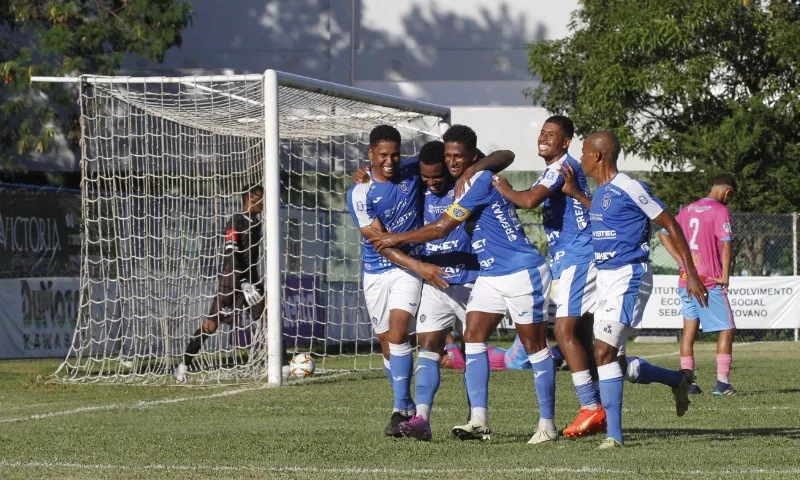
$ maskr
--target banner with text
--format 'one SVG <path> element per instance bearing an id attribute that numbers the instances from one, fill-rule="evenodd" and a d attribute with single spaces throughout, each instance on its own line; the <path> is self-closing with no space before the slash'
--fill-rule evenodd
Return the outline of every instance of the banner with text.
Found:
<path id="1" fill-rule="evenodd" d="M 48 189 L 31 189 L 0 186 L 0 278 L 43 277 L 61 277 L 78 276 L 80 269 L 81 231 L 81 201 L 79 192 Z"/>
<path id="2" fill-rule="evenodd" d="M 0 318 L 0 358 L 64 357 L 69 349 L 76 323 L 79 300 L 79 278 L 51 278 L 0 279 Z"/>
<path id="3" fill-rule="evenodd" d="M 789 329 L 800 328 L 800 277 L 792 276 L 776 276 L 774 277 L 731 277 L 728 292 L 728 296 L 733 313 L 735 324 L 738 329 Z M 683 322 L 677 284 L 677 275 L 654 275 L 654 285 L 653 292 L 646 307 L 641 328 L 650 329 L 668 328 L 673 329 L 682 329 Z"/>

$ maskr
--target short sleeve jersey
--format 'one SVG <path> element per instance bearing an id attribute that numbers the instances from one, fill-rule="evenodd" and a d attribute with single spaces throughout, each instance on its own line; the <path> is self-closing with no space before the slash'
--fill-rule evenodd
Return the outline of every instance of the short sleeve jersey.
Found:
<path id="1" fill-rule="evenodd" d="M 620 172 L 609 182 L 598 187 L 595 192 L 590 213 L 592 240 L 597 268 L 601 270 L 618 268 L 630 264 L 647 262 L 649 258 L 651 229 L 649 223 L 665 209 L 663 203 L 652 194 L 646 185 Z"/>
<path id="2" fill-rule="evenodd" d="M 380 182 L 372 179 L 367 183 L 353 185 L 347 192 L 347 207 L 357 227 L 362 228 L 371 225 L 375 219 L 379 219 L 386 231 L 395 233 L 414 230 L 422 226 L 421 204 L 422 200 L 422 192 L 418 159 L 412 157 L 402 160 L 398 171 L 393 178 L 386 182 Z M 392 262 L 380 255 L 366 238 L 362 238 L 362 264 L 364 273 L 377 273 L 398 267 Z M 420 256 L 422 245 L 409 245 L 398 248 L 412 256 Z"/>
<path id="3" fill-rule="evenodd" d="M 546 187 L 552 193 L 543 203 L 543 225 L 547 236 L 550 258 L 551 272 L 554 278 L 559 278 L 562 270 L 570 266 L 582 264 L 592 261 L 594 257 L 593 252 L 591 231 L 589 217 L 589 211 L 579 201 L 564 194 L 561 190 L 564 184 L 564 179 L 559 170 L 564 166 L 571 166 L 575 173 L 575 177 L 579 187 L 587 196 L 591 196 L 587 180 L 582 170 L 580 163 L 569 155 L 565 155 L 560 159 L 550 164 L 531 188 L 535 188 L 540 185 Z"/>
<path id="4" fill-rule="evenodd" d="M 474 282 L 477 278 L 480 269 L 477 257 L 473 252 L 471 244 L 471 237 L 469 231 L 472 225 L 468 223 L 461 223 L 458 227 L 449 233 L 445 238 L 432 241 L 426 243 L 424 253 L 427 262 L 443 267 L 446 273 L 445 280 L 450 284 L 464 284 Z M 434 223 L 441 215 L 449 209 L 453 202 L 455 194 L 454 188 L 441 195 L 436 194 L 427 189 L 424 198 L 424 224 Z"/>
<path id="5" fill-rule="evenodd" d="M 518 217 L 514 205 L 503 197 L 492 184 L 492 173 L 488 171 L 480 171 L 473 176 L 471 184 L 462 197 L 458 198 L 446 212 L 449 216 L 462 222 L 470 221 L 474 223 L 472 238 L 473 251 L 478 255 L 482 276 L 501 276 L 540 266 L 546 262 L 536 247 L 530 242 Z"/>
<path id="6" fill-rule="evenodd" d="M 733 237 L 730 212 L 726 206 L 712 198 L 703 198 L 692 203 L 682 209 L 675 218 L 681 227 L 687 240 L 696 269 L 701 278 L 705 277 L 704 283 L 708 287 L 713 287 L 716 282 L 707 278 L 719 278 L 722 274 L 722 246 L 724 241 L 731 241 Z M 680 273 L 679 286 L 685 287 L 686 279 L 685 270 L 681 267 Z"/>

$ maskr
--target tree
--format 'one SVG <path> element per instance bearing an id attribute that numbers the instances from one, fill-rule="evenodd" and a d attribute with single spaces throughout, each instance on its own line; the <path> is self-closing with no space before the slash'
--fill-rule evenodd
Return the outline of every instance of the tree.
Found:
<path id="1" fill-rule="evenodd" d="M 0 169 L 14 169 L 15 158 L 47 152 L 52 148 L 54 137 L 62 132 L 73 147 L 77 146 L 80 135 L 74 90 L 55 84 L 30 84 L 30 77 L 34 75 L 55 76 L 75 75 L 84 73 L 111 75 L 116 73 L 127 55 L 133 54 L 161 62 L 168 48 L 181 45 L 181 31 L 191 20 L 191 4 L 186 0 L 0 0 L 0 100 Z"/>
<path id="2" fill-rule="evenodd" d="M 757 1 L 727 0 L 583 0 L 570 25 L 572 36 L 562 40 L 535 43 L 529 46 L 529 70 L 541 79 L 540 86 L 527 92 L 534 100 L 553 112 L 569 114 L 581 135 L 602 129 L 612 129 L 619 136 L 625 150 L 656 161 L 659 166 L 675 169 L 678 173 L 654 173 L 650 179 L 656 191 L 672 208 L 707 193 L 713 176 L 722 170 L 736 174 L 741 190 L 731 207 L 735 210 L 767 213 L 796 211 L 800 205 L 800 47 L 800 2 L 788 0 Z"/>

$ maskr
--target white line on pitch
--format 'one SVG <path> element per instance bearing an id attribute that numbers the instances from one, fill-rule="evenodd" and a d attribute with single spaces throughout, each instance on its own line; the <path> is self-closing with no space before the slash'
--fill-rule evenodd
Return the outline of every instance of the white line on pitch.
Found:
<path id="1" fill-rule="evenodd" d="M 74 409 L 48 412 L 40 414 L 36 414 L 20 417 L 0 419 L 0 424 L 7 423 L 13 423 L 34 420 L 39 420 L 62 416 L 68 416 L 76 414 L 98 411 L 123 410 L 134 410 L 145 409 L 153 406 L 186 402 L 190 401 L 211 399 L 230 396 L 261 389 L 274 388 L 268 385 L 259 385 L 257 386 L 247 387 L 223 391 L 208 395 L 201 395 L 185 397 L 170 398 L 147 401 L 139 401 L 131 403 L 122 403 L 79 407 Z M 308 379 L 300 383 L 317 383 L 353 374 L 358 372 L 342 372 L 342 373 Z"/>
<path id="2" fill-rule="evenodd" d="M 603 474 L 663 474 L 731 476 L 736 475 L 800 475 L 800 468 L 782 469 L 770 469 L 756 468 L 728 469 L 708 471 L 698 470 L 632 470 L 597 467 L 528 467 L 506 468 L 407 468 L 331 467 L 324 468 L 309 466 L 239 466 L 156 464 L 146 465 L 86 464 L 74 462 L 14 461 L 0 460 L 0 469 L 50 469 L 57 468 L 87 470 L 114 470 L 138 472 L 147 471 L 243 472 L 262 473 L 278 473 L 283 472 L 368 475 L 383 474 L 403 475 L 426 474 L 524 474 L 547 473 L 566 473 L 590 475 Z"/>

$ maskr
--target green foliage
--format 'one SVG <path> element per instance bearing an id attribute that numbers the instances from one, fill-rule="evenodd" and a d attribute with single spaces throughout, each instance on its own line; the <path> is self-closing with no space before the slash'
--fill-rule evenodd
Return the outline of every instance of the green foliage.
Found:
<path id="1" fill-rule="evenodd" d="M 34 75 L 49 76 L 77 75 L 84 73 L 111 75 L 117 72 L 126 55 L 134 54 L 156 61 L 162 61 L 167 49 L 181 44 L 181 30 L 189 24 L 191 17 L 191 4 L 186 0 L 0 0 L 0 99 L 0 168 L 14 169 L 13 158 L 46 152 L 53 148 L 53 140 L 58 132 L 63 132 L 73 148 L 78 145 L 80 134 L 73 90 L 56 84 L 30 84 L 30 77 Z"/>
<path id="2" fill-rule="evenodd" d="M 657 193 L 673 208 L 707 193 L 714 174 L 726 170 L 737 175 L 741 192 L 732 205 L 733 210 L 770 213 L 796 210 L 800 204 L 800 178 L 796 173 L 800 163 L 800 5 L 797 1 L 687 0 L 583 0 L 571 23 L 572 36 L 566 39 L 532 44 L 529 49 L 529 70 L 541 79 L 541 85 L 526 94 L 551 111 L 570 115 L 581 135 L 607 128 L 617 132 L 626 150 L 686 173 L 674 175 L 654 174 L 651 180 Z"/>

